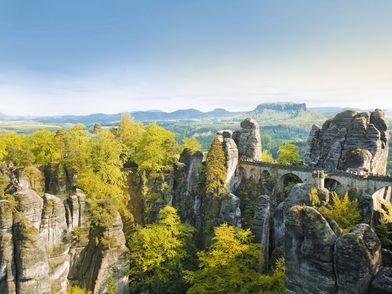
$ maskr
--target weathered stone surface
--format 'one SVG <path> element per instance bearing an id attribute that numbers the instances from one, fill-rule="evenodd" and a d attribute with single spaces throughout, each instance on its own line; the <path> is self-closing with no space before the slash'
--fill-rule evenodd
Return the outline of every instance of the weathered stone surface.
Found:
<path id="1" fill-rule="evenodd" d="M 371 285 L 370 294 L 385 294 L 392 293 L 392 268 L 390 267 L 382 267 L 378 272 Z"/>
<path id="2" fill-rule="evenodd" d="M 347 110 L 326 121 L 321 128 L 313 126 L 308 139 L 308 148 L 304 160 L 305 164 L 312 166 L 319 167 L 331 170 L 335 169 L 360 173 L 369 173 L 381 175 L 385 175 L 388 152 L 388 136 L 386 130 L 386 125 L 383 112 L 379 109 L 372 112 L 357 113 L 357 111 Z"/>
<path id="3" fill-rule="evenodd" d="M 236 196 L 234 194 L 230 193 L 227 199 L 222 200 L 221 207 L 219 215 L 220 221 L 222 223 L 227 223 L 233 226 L 240 227 L 241 227 L 241 216 L 240 203 L 240 199 Z"/>
<path id="4" fill-rule="evenodd" d="M 13 223 L 13 218 L 12 207 L 10 202 L 5 200 L 0 200 L 0 293 L 7 293 L 11 294 L 16 293 L 15 278 L 15 265 L 13 261 L 14 252 L 13 243 L 12 229 Z"/>
<path id="5" fill-rule="evenodd" d="M 240 158 L 255 160 L 260 160 L 261 156 L 261 149 L 260 130 L 259 125 L 252 119 L 248 118 L 241 122 L 241 129 L 234 132 L 233 134 L 233 138 L 238 148 L 238 154 Z"/>
<path id="6" fill-rule="evenodd" d="M 197 181 L 201 172 L 203 156 L 202 152 L 197 152 L 186 149 L 182 153 L 179 160 L 182 166 L 176 169 L 174 175 L 173 195 L 172 204 L 177 210 L 180 216 L 182 221 L 188 224 L 195 225 L 200 217 L 200 209 L 201 193 L 200 193 Z"/>
<path id="7" fill-rule="evenodd" d="M 333 247 L 336 239 L 336 235 L 325 218 L 313 208 L 305 206 L 294 206 L 288 210 L 286 217 L 285 251 L 286 273 L 286 293 L 335 293 L 335 277 L 333 265 Z"/>
<path id="8" fill-rule="evenodd" d="M 85 288 L 92 289 L 94 293 L 105 293 L 107 288 L 107 284 L 110 277 L 115 279 L 119 293 L 124 294 L 129 292 L 128 285 L 128 278 L 129 266 L 127 254 L 128 250 L 125 245 L 125 237 L 122 228 L 122 222 L 119 214 L 117 212 L 112 228 L 105 231 L 103 234 L 109 244 L 105 246 L 95 243 L 96 231 L 90 231 L 89 241 L 87 246 L 80 252 L 79 258 L 75 259 L 72 268 L 72 280 L 78 284 Z"/>
<path id="9" fill-rule="evenodd" d="M 44 243 L 46 252 L 48 256 L 49 274 L 51 285 L 51 289 L 56 293 L 65 293 L 67 286 L 67 279 L 70 263 L 69 248 L 70 250 L 70 241 L 67 235 L 69 235 L 65 212 L 65 207 L 63 201 L 57 197 L 46 193 L 43 198 L 44 202 L 41 225 L 40 226 L 40 237 Z"/>
<path id="10" fill-rule="evenodd" d="M 381 264 L 381 247 L 380 242 L 377 236 L 370 226 L 366 224 L 359 224 L 352 229 L 349 233 L 342 236 L 336 240 L 334 254 L 334 263 L 338 289 L 337 293 L 347 294 L 351 293 L 355 293 L 359 294 L 364 293 L 368 293 L 371 281 L 379 269 Z"/>
<path id="11" fill-rule="evenodd" d="M 260 242 L 264 244 L 268 243 L 269 239 L 269 228 L 270 206 L 270 197 L 267 195 L 262 195 L 257 198 L 255 205 L 255 213 L 253 219 L 251 230 L 255 237 L 255 241 Z"/>
<path id="12" fill-rule="evenodd" d="M 13 229 L 14 237 L 14 260 L 16 267 L 16 288 L 20 294 L 50 294 L 51 292 L 50 286 L 48 258 L 45 246 L 46 245 L 40 237 L 39 230 L 35 227 L 35 223 L 28 218 L 22 213 L 16 213 L 15 222 Z"/>
<path id="13" fill-rule="evenodd" d="M 20 187 L 18 191 L 13 195 L 17 203 L 17 208 L 20 213 L 39 231 L 41 220 L 41 216 L 43 205 L 43 199 L 33 190 L 29 188 L 29 183 L 25 180 L 20 180 Z"/>

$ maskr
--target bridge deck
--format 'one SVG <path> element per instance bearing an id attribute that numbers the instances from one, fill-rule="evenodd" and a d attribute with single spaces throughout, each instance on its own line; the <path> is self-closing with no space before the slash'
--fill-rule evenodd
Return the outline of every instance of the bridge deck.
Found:
<path id="1" fill-rule="evenodd" d="M 239 164 L 243 164 L 263 167 L 267 168 L 280 169 L 287 171 L 291 171 L 306 172 L 313 173 L 317 171 L 323 171 L 326 178 L 335 176 L 338 177 L 347 177 L 359 180 L 369 180 L 387 183 L 392 183 L 392 176 L 364 175 L 360 175 L 343 171 L 338 171 L 336 170 L 332 172 L 327 171 L 320 168 L 313 167 L 307 166 L 301 165 L 303 166 L 297 165 L 289 165 L 259 161 L 255 161 L 247 159 L 241 159 Z"/>

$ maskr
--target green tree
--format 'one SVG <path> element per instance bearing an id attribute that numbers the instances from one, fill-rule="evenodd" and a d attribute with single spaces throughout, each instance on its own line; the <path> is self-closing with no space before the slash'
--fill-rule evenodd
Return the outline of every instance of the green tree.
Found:
<path id="1" fill-rule="evenodd" d="M 144 171 L 155 174 L 172 169 L 173 165 L 178 158 L 178 146 L 175 138 L 175 134 L 160 127 L 156 123 L 152 123 L 145 127 L 142 137 L 137 146 L 133 157 L 140 171 Z"/>
<path id="2" fill-rule="evenodd" d="M 132 157 L 135 152 L 136 147 L 140 142 L 143 132 L 142 123 L 137 123 L 133 121 L 129 113 L 123 113 L 119 125 L 118 130 L 118 134 L 120 138 L 123 143 L 127 148 L 128 157 L 132 160 Z"/>
<path id="3" fill-rule="evenodd" d="M 354 225 L 358 224 L 360 220 L 360 212 L 359 205 L 357 199 L 351 200 L 347 192 L 345 193 L 343 197 L 339 197 L 336 192 L 332 192 L 332 199 L 331 203 L 323 203 L 318 196 L 317 189 L 313 188 L 309 194 L 309 199 L 311 200 L 312 204 L 322 215 L 330 217 L 334 219 L 343 231 L 344 233 L 348 233 Z"/>
<path id="4" fill-rule="evenodd" d="M 188 264 L 187 260 L 191 257 L 190 242 L 194 229 L 188 225 L 181 224 L 180 219 L 176 211 L 173 207 L 167 206 L 160 210 L 160 220 L 156 223 L 148 225 L 140 229 L 134 234 L 129 242 L 130 254 L 130 285 L 131 293 L 179 293 L 184 292 L 184 282 L 182 276 L 182 270 Z"/>
<path id="5" fill-rule="evenodd" d="M 215 229 L 215 234 L 213 238 L 211 246 L 205 251 L 198 252 L 199 260 L 199 269 L 194 272 L 187 272 L 186 279 L 191 285 L 187 293 L 191 294 L 196 293 L 284 293 L 285 288 L 284 283 L 284 270 L 281 260 L 278 267 L 272 275 L 261 274 L 262 260 L 262 256 L 260 250 L 260 244 L 252 243 L 252 235 L 250 231 L 232 227 L 226 224 L 223 224 Z"/>
<path id="6" fill-rule="evenodd" d="M 26 135 L 19 135 L 13 132 L 3 135 L 3 144 L 5 144 L 5 151 L 2 151 L 3 155 L 3 160 L 10 164 L 11 164 L 17 167 L 22 167 L 30 165 L 34 159 L 31 150 L 29 141 L 29 137 Z"/>
<path id="7" fill-rule="evenodd" d="M 33 133 L 30 138 L 31 151 L 34 156 L 34 164 L 47 164 L 57 162 L 60 160 L 59 143 L 56 137 L 55 133 L 51 132 L 47 130 L 41 130 Z"/>
<path id="8" fill-rule="evenodd" d="M 91 139 L 88 157 L 87 164 L 80 169 L 77 180 L 78 186 L 85 191 L 89 198 L 92 212 L 96 225 L 106 227 L 110 226 L 111 222 L 110 216 L 113 216 L 114 211 L 125 209 L 126 204 L 128 199 L 124 193 L 125 182 L 126 180 L 124 173 L 122 172 L 123 162 L 120 156 L 123 148 L 121 142 L 111 133 L 107 131 L 101 131 L 95 137 Z"/>
<path id="9" fill-rule="evenodd" d="M 278 160 L 277 158 L 278 163 L 285 164 L 297 164 L 301 162 L 299 152 L 300 150 L 298 146 L 293 144 L 286 144 L 282 146 L 281 146 L 278 151 Z"/>
<path id="10" fill-rule="evenodd" d="M 201 145 L 195 137 L 186 137 L 182 140 L 181 153 L 184 149 L 188 149 L 194 151 L 200 151 L 201 147 Z"/>
<path id="11" fill-rule="evenodd" d="M 94 134 L 98 134 L 101 130 L 102 132 L 102 125 L 99 123 L 95 123 L 93 127 L 92 133 L 93 132 Z"/>
<path id="12" fill-rule="evenodd" d="M 62 161 L 73 173 L 77 173 L 82 170 L 90 164 L 91 145 L 90 142 L 91 138 L 88 132 L 82 124 L 78 124 L 65 131 L 60 131 L 56 133 L 56 137 L 60 140 L 59 147 Z"/>
<path id="13" fill-rule="evenodd" d="M 275 161 L 275 160 L 272 155 L 269 151 L 264 149 L 262 152 L 261 157 L 261 161 L 265 162 L 274 163 Z"/>
<path id="14" fill-rule="evenodd" d="M 225 165 L 225 157 L 222 145 L 218 138 L 216 136 L 213 141 L 207 156 L 206 163 L 206 192 L 211 195 L 217 197 L 221 196 L 226 190 L 226 183 L 225 183 L 227 175 L 227 171 Z"/>

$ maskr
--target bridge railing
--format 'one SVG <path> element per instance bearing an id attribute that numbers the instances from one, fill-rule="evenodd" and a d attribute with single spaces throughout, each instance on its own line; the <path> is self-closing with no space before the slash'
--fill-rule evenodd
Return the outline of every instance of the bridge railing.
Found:
<path id="1" fill-rule="evenodd" d="M 388 182 L 392 184 L 392 176 L 365 175 L 361 175 L 347 172 L 343 171 L 335 170 L 333 172 L 329 172 L 320 168 L 312 167 L 308 166 L 290 165 L 275 163 L 265 162 L 261 161 L 257 161 L 245 158 L 241 158 L 239 162 L 241 164 L 243 164 L 263 167 L 270 168 L 284 169 L 290 171 L 309 172 L 313 173 L 313 172 L 322 170 L 324 173 L 326 178 L 335 176 L 340 177 L 347 177 L 360 180 L 372 180 L 377 181 Z"/>

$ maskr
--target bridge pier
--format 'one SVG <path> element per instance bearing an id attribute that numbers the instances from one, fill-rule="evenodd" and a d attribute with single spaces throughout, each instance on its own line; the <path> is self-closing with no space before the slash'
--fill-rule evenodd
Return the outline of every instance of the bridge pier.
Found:
<path id="1" fill-rule="evenodd" d="M 316 170 L 313 172 L 313 176 L 315 180 L 317 188 L 320 189 L 326 188 L 325 187 L 325 178 L 326 176 L 323 170 Z"/>

